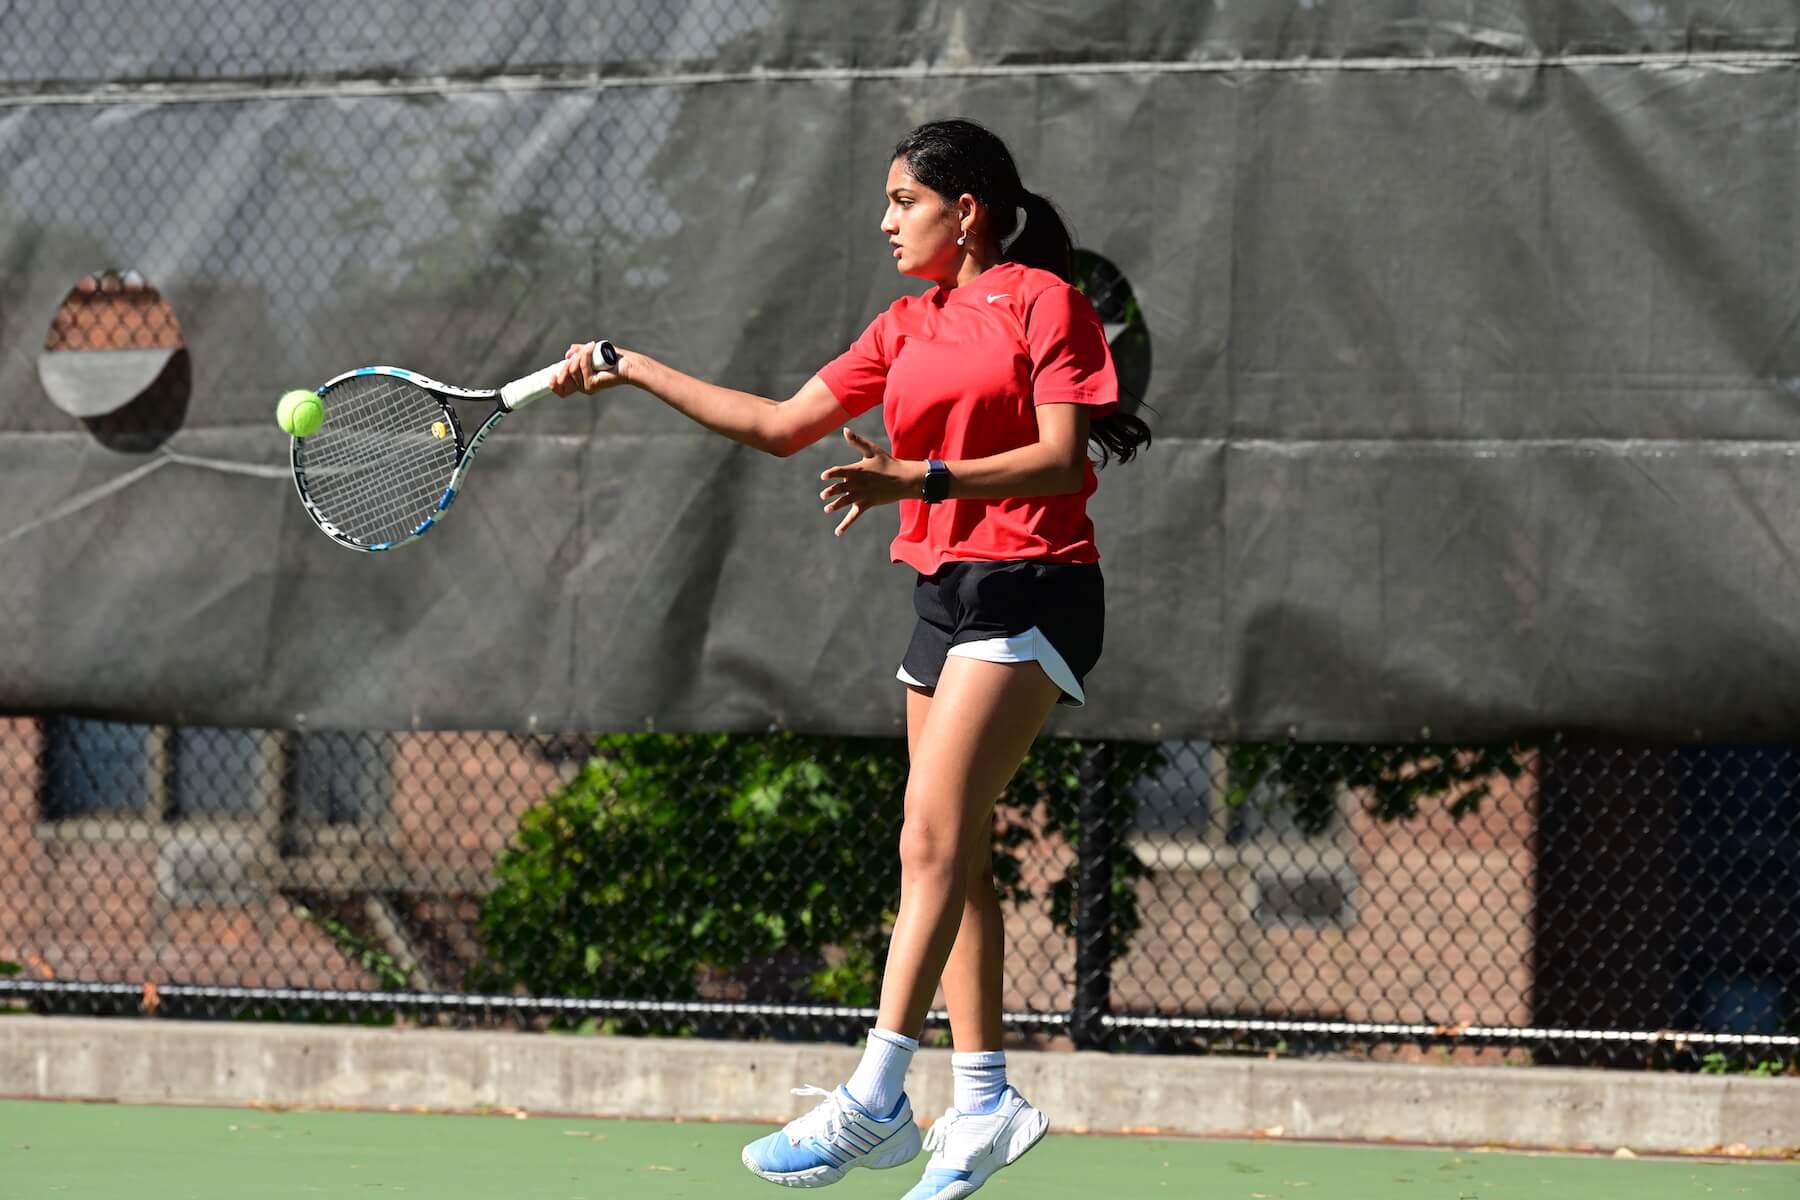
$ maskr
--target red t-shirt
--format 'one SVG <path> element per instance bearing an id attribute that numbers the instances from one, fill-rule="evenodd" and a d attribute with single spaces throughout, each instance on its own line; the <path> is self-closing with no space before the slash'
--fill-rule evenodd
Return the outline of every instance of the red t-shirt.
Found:
<path id="1" fill-rule="evenodd" d="M 1035 406 L 1054 403 L 1086 404 L 1095 418 L 1117 408 L 1117 381 L 1104 331 L 1087 298 L 1051 272 L 1005 262 L 964 285 L 901 298 L 873 321 L 849 349 L 818 372 L 850 417 L 885 403 L 884 420 L 894 456 L 907 460 L 983 458 L 1038 441 Z M 891 548 L 892 558 L 928 575 L 951 560 L 1034 560 L 1075 564 L 1100 561 L 1085 503 L 1098 486 L 1091 462 L 1079 492 L 1067 495 L 994 499 L 951 499 L 932 506 L 919 499 L 900 500 L 900 530 Z"/>

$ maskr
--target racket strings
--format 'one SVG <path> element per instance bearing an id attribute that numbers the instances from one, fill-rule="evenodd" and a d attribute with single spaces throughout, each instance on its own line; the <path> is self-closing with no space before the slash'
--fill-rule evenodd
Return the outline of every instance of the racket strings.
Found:
<path id="1" fill-rule="evenodd" d="M 436 397 L 417 385 L 393 376 L 374 374 L 355 377 L 331 388 L 326 398 L 327 416 L 321 432 L 301 441 L 298 458 L 307 493 L 320 515 L 344 536 L 363 545 L 378 545 L 407 538 L 437 511 L 460 458 L 459 439 L 435 434 L 433 426 L 449 420 Z"/>

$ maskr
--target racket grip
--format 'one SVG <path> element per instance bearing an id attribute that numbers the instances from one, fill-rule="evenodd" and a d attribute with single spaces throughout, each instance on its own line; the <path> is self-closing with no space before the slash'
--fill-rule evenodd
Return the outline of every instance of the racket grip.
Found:
<path id="1" fill-rule="evenodd" d="M 501 406 L 510 412 L 553 394 L 549 382 L 562 366 L 558 363 L 503 386 L 500 391 Z M 609 369 L 617 365 L 620 356 L 610 341 L 598 340 L 595 346 L 592 363 L 595 369 Z"/>

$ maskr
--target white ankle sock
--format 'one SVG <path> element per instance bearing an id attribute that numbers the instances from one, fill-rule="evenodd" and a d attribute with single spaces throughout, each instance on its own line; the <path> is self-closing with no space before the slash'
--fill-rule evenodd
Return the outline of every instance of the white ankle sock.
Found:
<path id="1" fill-rule="evenodd" d="M 845 1087 L 854 1101 L 878 1119 L 885 1119 L 896 1108 L 903 1093 L 904 1078 L 918 1045 L 917 1040 L 886 1030 L 877 1028 L 870 1030 L 862 1059 Z"/>
<path id="2" fill-rule="evenodd" d="M 981 1113 L 992 1111 L 999 1103 L 1007 1084 L 1006 1059 L 1003 1051 L 953 1053 L 951 1060 L 953 1075 L 953 1105 L 960 1113 Z"/>

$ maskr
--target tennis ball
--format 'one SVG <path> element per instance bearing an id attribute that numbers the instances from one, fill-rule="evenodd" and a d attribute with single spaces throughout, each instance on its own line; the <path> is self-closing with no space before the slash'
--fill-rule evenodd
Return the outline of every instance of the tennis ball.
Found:
<path id="1" fill-rule="evenodd" d="M 281 395 L 276 412 L 277 422 L 283 430 L 295 437 L 307 437 L 317 432 L 323 424 L 325 414 L 322 400 L 315 392 L 307 390 L 291 390 Z"/>

